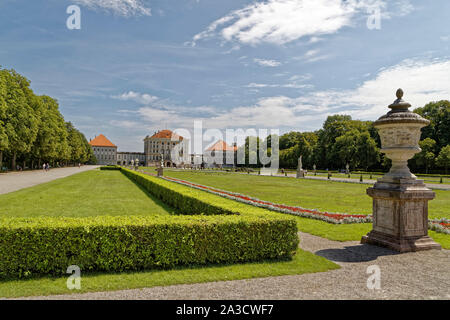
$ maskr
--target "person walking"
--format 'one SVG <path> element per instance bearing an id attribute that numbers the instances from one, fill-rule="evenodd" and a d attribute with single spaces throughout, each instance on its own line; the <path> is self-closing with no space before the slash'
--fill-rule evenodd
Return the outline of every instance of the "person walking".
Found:
<path id="1" fill-rule="evenodd" d="M 46 165 L 44 162 L 42 166 L 44 172 L 46 172 Z"/>

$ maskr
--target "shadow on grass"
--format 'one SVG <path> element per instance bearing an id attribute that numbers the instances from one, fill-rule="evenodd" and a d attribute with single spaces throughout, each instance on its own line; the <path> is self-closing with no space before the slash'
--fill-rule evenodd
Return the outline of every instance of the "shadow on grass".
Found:
<path id="1" fill-rule="evenodd" d="M 181 210 L 170 206 L 165 203 L 160 199 L 150 193 L 143 187 L 135 181 L 130 178 L 126 175 L 121 172 L 121 174 L 122 174 L 140 189 L 144 194 L 158 205 L 165 209 L 170 214 L 175 215 L 182 214 Z"/>
<path id="2" fill-rule="evenodd" d="M 367 244 L 359 244 L 361 245 L 349 246 L 344 247 L 346 248 L 326 249 L 317 251 L 315 254 L 322 257 L 335 262 L 364 262 L 376 260 L 379 256 L 395 255 L 399 254 L 399 253 L 390 249 L 371 245 Z"/>
<path id="3" fill-rule="evenodd" d="M 272 264 L 287 262 L 285 263 L 293 262 L 294 257 L 282 257 L 282 258 L 248 261 L 244 261 L 232 263 L 217 263 L 195 264 L 179 265 L 172 267 L 163 267 L 145 268 L 131 269 L 120 271 L 85 271 L 81 270 L 83 277 L 87 278 L 101 276 L 131 275 L 142 273 L 157 273 L 165 271 L 199 271 L 207 269 L 218 269 L 232 267 Z M 70 275 L 64 271 L 59 274 L 34 274 L 29 276 L 17 277 L 10 276 L 8 277 L 0 277 L 0 284 L 12 281 L 28 281 L 46 279 L 52 280 L 67 279 Z"/>

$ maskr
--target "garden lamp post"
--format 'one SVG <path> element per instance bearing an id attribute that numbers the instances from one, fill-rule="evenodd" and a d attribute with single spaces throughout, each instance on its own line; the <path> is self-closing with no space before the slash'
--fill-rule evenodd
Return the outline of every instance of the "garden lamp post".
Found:
<path id="1" fill-rule="evenodd" d="M 367 194 L 373 198 L 373 230 L 363 237 L 360 242 L 388 247 L 397 251 L 402 252 L 436 249 L 441 249 L 440 245 L 432 240 L 428 235 L 428 201 L 435 197 L 435 193 L 426 187 L 423 180 L 419 180 L 408 168 L 407 161 L 421 150 L 418 144 L 421 133 L 421 128 L 427 126 L 430 122 L 419 115 L 408 110 L 411 105 L 402 99 L 403 91 L 399 88 L 396 93 L 397 99 L 388 107 L 393 109 L 374 122 L 374 127 L 378 130 L 381 140 L 381 152 L 385 153 L 388 158 L 392 160 L 392 165 L 390 171 L 377 181 L 373 187 L 367 189 Z"/>

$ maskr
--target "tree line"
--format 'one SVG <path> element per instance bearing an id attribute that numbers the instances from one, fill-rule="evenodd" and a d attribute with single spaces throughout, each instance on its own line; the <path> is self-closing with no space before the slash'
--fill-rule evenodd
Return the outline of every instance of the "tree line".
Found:
<path id="1" fill-rule="evenodd" d="M 64 118 L 60 112 L 57 100 L 45 95 L 37 96 L 30 87 L 30 81 L 26 78 L 13 70 L 4 69 L 0 68 L 0 170 L 7 168 L 14 170 L 25 168 L 40 168 L 43 163 L 49 163 L 53 166 L 61 166 L 76 163 L 95 163 L 96 161 L 91 148 L 84 135 L 69 122 L 65 122 Z"/>
<path id="2" fill-rule="evenodd" d="M 350 115 L 332 115 L 327 118 L 323 124 L 322 128 L 313 132 L 298 132 L 292 131 L 279 136 L 279 168 L 297 168 L 299 155 L 302 155 L 303 168 L 311 170 L 315 164 L 317 169 L 327 169 L 331 170 L 344 169 L 348 163 L 350 170 L 379 171 L 386 171 L 391 165 L 390 160 L 381 153 L 381 141 L 372 121 L 353 120 Z M 421 139 L 419 143 L 422 151 L 409 160 L 409 166 L 413 171 L 428 173 L 445 171 L 446 175 L 450 166 L 450 101 L 446 100 L 431 102 L 421 108 L 413 110 L 430 121 L 430 125 L 422 129 Z M 246 166 L 251 166 L 248 162 L 249 154 L 249 140 L 256 139 L 257 146 L 267 146 L 270 155 L 272 136 L 268 136 L 265 140 L 255 137 L 247 137 L 245 145 Z M 258 164 L 253 166 L 257 167 L 262 166 Z"/>

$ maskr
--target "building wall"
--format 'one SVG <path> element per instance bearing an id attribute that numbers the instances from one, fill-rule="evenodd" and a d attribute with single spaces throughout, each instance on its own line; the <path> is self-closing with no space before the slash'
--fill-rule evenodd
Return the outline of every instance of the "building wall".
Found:
<path id="1" fill-rule="evenodd" d="M 179 141 L 173 141 L 168 138 L 154 138 L 148 137 L 144 139 L 144 146 L 147 166 L 155 165 L 159 165 L 161 161 L 161 155 L 163 156 L 164 162 L 164 166 L 174 166 L 178 162 L 186 164 L 190 163 L 188 148 L 188 140 L 184 139 Z M 176 146 L 179 150 L 179 158 L 176 160 L 171 158 L 172 151 Z"/>
<path id="2" fill-rule="evenodd" d="M 130 165 L 132 160 L 135 162 L 137 158 L 139 161 L 139 165 L 145 165 L 146 163 L 146 157 L 144 153 L 136 152 L 117 152 L 117 164 L 120 165 Z"/>
<path id="3" fill-rule="evenodd" d="M 93 152 L 97 160 L 97 163 L 101 165 L 114 165 L 116 164 L 117 154 L 117 147 L 108 147 L 92 146 Z"/>
<path id="4" fill-rule="evenodd" d="M 229 150 L 231 151 L 219 151 L 215 150 L 213 151 L 205 151 L 204 154 L 204 160 L 206 167 L 233 167 L 236 163 L 236 152 Z"/>

